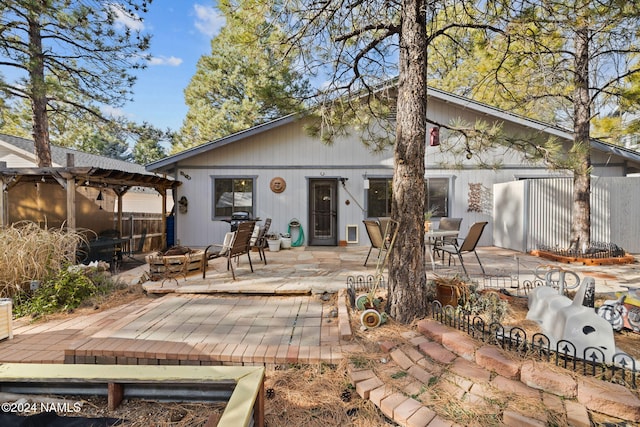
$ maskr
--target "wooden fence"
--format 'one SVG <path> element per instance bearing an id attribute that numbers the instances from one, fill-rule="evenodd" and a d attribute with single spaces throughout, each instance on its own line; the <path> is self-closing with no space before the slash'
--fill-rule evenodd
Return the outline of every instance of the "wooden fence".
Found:
<path id="1" fill-rule="evenodd" d="M 162 237 L 167 231 L 163 229 L 162 214 L 152 213 L 123 213 L 122 220 L 122 238 L 130 238 L 130 248 L 132 252 L 150 252 L 164 249 L 162 246 Z M 117 216 L 114 220 L 114 229 L 117 229 Z"/>

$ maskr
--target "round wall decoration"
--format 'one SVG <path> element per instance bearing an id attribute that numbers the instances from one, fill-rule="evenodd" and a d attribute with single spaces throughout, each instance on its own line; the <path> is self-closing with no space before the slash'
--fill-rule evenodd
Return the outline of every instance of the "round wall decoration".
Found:
<path id="1" fill-rule="evenodd" d="M 286 183 L 284 179 L 280 177 L 276 177 L 271 180 L 270 185 L 271 190 L 275 193 L 282 193 L 285 189 L 286 187 Z"/>

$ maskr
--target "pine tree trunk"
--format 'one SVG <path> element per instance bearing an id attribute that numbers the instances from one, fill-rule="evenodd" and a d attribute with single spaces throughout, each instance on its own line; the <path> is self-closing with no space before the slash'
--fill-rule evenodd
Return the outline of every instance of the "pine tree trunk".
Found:
<path id="1" fill-rule="evenodd" d="M 32 109 L 33 117 L 33 134 L 35 149 L 35 154 L 38 167 L 51 167 L 52 163 L 49 136 L 47 108 L 47 93 L 44 70 L 41 30 L 39 19 L 37 14 L 32 14 L 29 18 L 29 54 L 31 60 L 29 64 L 29 72 L 31 84 Z"/>
<path id="2" fill-rule="evenodd" d="M 424 0 L 402 0 L 402 25 L 400 38 L 399 76 L 397 110 L 397 132 L 394 155 L 395 159 L 393 186 L 392 217 L 399 222 L 399 230 L 395 245 L 390 257 L 389 274 L 388 313 L 397 321 L 405 324 L 425 315 L 427 306 L 426 291 L 426 280 L 424 260 L 424 211 L 425 191 L 424 187 L 426 126 L 426 32 Z"/>
<path id="3" fill-rule="evenodd" d="M 574 178 L 571 237 L 571 246 L 579 251 L 590 246 L 590 198 L 591 184 L 590 177 L 591 169 L 590 146 L 590 132 L 589 128 L 591 115 L 589 87 L 589 32 L 587 28 L 577 29 L 575 42 L 576 50 L 575 62 L 576 66 L 574 98 L 574 149 L 578 158 L 574 171 Z"/>

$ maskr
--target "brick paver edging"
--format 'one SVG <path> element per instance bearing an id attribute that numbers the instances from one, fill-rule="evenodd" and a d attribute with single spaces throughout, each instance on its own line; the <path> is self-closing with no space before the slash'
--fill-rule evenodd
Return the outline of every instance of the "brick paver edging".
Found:
<path id="1" fill-rule="evenodd" d="M 456 425 L 438 415 L 427 405 L 412 397 L 417 393 L 410 391 L 427 388 L 433 380 L 438 378 L 448 380 L 439 382 L 449 389 L 451 395 L 461 400 L 485 404 L 495 398 L 497 393 L 525 396 L 538 400 L 551 411 L 559 413 L 565 423 L 572 426 L 591 427 L 590 412 L 636 423 L 640 422 L 640 399 L 625 387 L 592 378 L 585 378 L 555 366 L 539 362 L 520 360 L 496 347 L 483 344 L 464 333 L 433 320 L 422 320 L 416 325 L 420 335 L 410 338 L 411 346 L 400 346 L 390 342 L 380 343 L 380 348 L 389 353 L 393 365 L 398 369 L 405 371 L 410 378 L 403 389 L 399 389 L 380 378 L 371 369 L 359 369 L 349 363 L 349 375 L 359 395 L 375 404 L 386 415 L 402 426 L 416 427 Z M 501 409 L 502 424 L 512 426 L 547 426 L 546 414 L 526 414 L 511 407 Z"/>

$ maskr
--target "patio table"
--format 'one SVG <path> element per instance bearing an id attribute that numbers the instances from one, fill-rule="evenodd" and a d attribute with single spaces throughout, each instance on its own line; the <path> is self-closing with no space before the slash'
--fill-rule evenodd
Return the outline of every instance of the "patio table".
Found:
<path id="1" fill-rule="evenodd" d="M 117 266 L 122 260 L 122 254 L 129 242 L 129 239 L 113 238 L 99 238 L 87 242 L 79 248 L 80 250 L 79 262 L 105 261 L 111 264 L 112 269 L 117 268 Z"/>
<path id="2" fill-rule="evenodd" d="M 439 238 L 450 237 L 458 237 L 459 231 L 457 230 L 430 230 L 424 233 L 425 245 L 425 249 L 429 256 L 431 260 L 432 268 L 435 272 L 435 262 L 432 250 L 436 240 Z"/>

